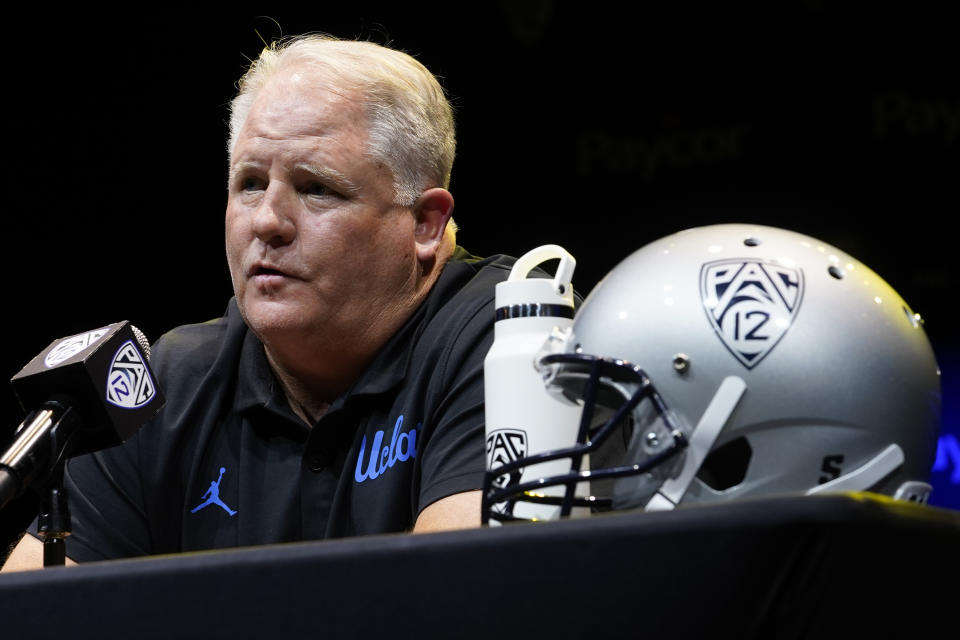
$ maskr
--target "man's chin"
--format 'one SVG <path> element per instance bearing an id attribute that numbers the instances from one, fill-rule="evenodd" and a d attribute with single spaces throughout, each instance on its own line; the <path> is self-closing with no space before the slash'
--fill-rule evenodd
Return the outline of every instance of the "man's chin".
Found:
<path id="1" fill-rule="evenodd" d="M 262 341 L 267 342 L 272 338 L 276 338 L 299 331 L 305 330 L 308 313 L 298 305 L 281 301 L 265 301 L 259 300 L 252 303 L 238 302 L 238 306 L 246 324 Z"/>

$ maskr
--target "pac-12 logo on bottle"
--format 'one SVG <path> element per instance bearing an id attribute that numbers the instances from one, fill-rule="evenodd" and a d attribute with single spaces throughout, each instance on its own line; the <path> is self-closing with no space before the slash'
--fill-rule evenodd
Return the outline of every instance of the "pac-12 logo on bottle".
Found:
<path id="1" fill-rule="evenodd" d="M 789 329 L 800 307 L 804 289 L 803 271 L 773 262 L 743 259 L 718 261 L 705 264 L 701 267 L 700 284 L 701 298 L 710 321 L 718 336 L 732 355 L 748 369 L 752 369 L 772 351 Z"/>
<path id="2" fill-rule="evenodd" d="M 111 364 L 107 380 L 107 399 L 110 403 L 122 408 L 132 409 L 142 407 L 151 401 L 156 394 L 156 390 L 147 368 L 139 352 L 132 341 L 127 341 L 120 348 L 115 355 Z"/>
<path id="3" fill-rule="evenodd" d="M 504 464 L 518 460 L 526 456 L 527 452 L 527 435 L 525 431 L 518 429 L 498 429 L 489 433 L 486 438 L 487 468 L 493 470 Z M 525 468 L 519 468 L 511 472 L 500 475 L 493 482 L 493 486 L 500 489 L 519 484 Z M 502 513 L 512 513 L 512 509 L 515 499 L 507 502 L 494 505 L 493 509 Z"/>

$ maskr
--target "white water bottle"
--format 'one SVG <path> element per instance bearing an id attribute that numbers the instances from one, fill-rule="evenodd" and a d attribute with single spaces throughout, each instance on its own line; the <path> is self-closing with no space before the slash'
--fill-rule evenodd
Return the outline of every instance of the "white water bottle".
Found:
<path id="1" fill-rule="evenodd" d="M 507 280 L 496 285 L 496 320 L 494 341 L 484 361 L 487 469 L 492 470 L 504 464 L 539 453 L 572 447 L 576 442 L 581 413 L 580 406 L 547 393 L 541 373 L 535 368 L 535 360 L 554 328 L 565 329 L 572 325 L 574 314 L 574 299 L 571 281 L 576 261 L 565 249 L 556 245 L 544 245 L 532 250 L 517 260 Z M 566 474 L 571 471 L 571 458 L 534 464 L 497 478 L 494 487 L 505 488 L 526 481 Z M 553 520 L 560 518 L 560 507 L 521 501 L 505 501 L 493 505 L 493 511 L 524 519 Z M 541 263 L 560 258 L 555 278 L 527 277 Z M 538 488 L 538 493 L 563 497 L 565 487 Z M 589 509 L 575 507 L 570 516 L 589 516 Z M 581 483 L 576 495 L 588 495 L 588 483 Z M 580 469 L 587 470 L 587 461 L 585 456 Z M 498 524 L 492 517 L 490 524 Z"/>

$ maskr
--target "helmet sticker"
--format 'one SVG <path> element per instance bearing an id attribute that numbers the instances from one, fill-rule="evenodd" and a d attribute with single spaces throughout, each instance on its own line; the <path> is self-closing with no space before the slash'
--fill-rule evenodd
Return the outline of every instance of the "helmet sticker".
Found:
<path id="1" fill-rule="evenodd" d="M 822 484 L 834 480 L 842 475 L 842 465 L 844 461 L 844 457 L 841 453 L 836 455 L 828 455 L 823 457 L 821 471 L 825 474 L 820 476 L 818 484 Z"/>
<path id="2" fill-rule="evenodd" d="M 702 266 L 700 276 L 700 293 L 707 315 L 717 335 L 731 354 L 748 369 L 752 369 L 770 353 L 789 329 L 800 307 L 804 289 L 803 271 L 771 262 L 742 259 L 711 262 Z"/>

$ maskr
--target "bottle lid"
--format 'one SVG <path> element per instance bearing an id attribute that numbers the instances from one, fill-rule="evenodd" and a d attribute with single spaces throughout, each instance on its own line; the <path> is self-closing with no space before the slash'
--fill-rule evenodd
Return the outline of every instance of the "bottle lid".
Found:
<path id="1" fill-rule="evenodd" d="M 497 320 L 503 317 L 520 317 L 534 315 L 560 315 L 571 318 L 574 305 L 572 279 L 576 263 L 575 258 L 559 245 L 543 245 L 528 252 L 516 261 L 507 280 L 496 285 Z M 553 279 L 538 277 L 527 277 L 534 268 L 547 261 L 558 258 L 560 262 Z M 509 312 L 501 313 L 501 308 L 521 306 L 517 313 Z"/>

